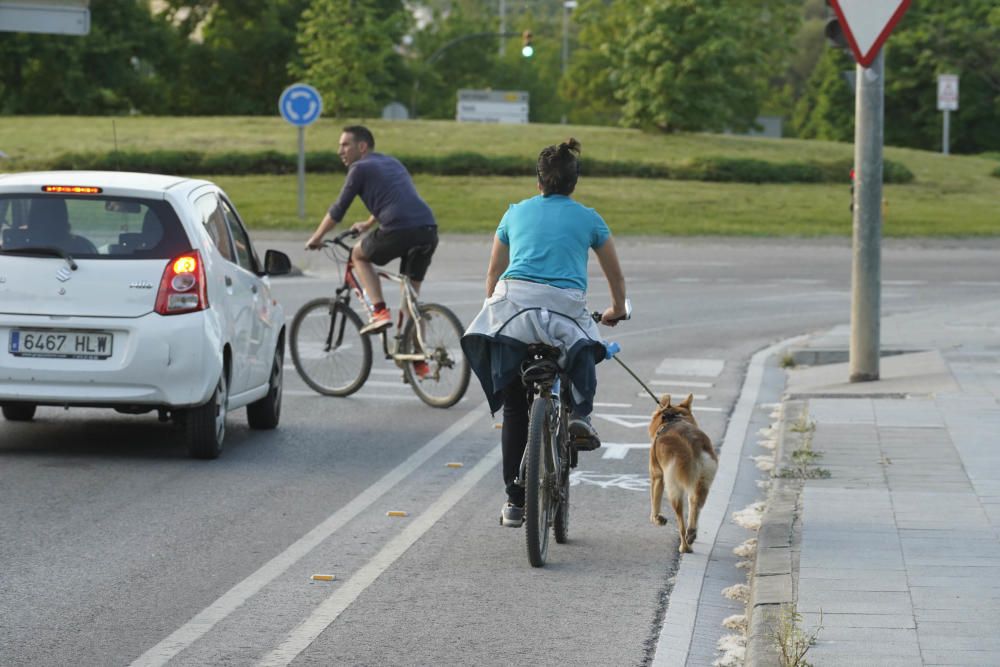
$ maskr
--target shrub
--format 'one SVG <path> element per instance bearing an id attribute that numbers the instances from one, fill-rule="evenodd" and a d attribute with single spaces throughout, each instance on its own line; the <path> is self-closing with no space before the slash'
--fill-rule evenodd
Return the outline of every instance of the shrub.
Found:
<path id="1" fill-rule="evenodd" d="M 677 165 L 641 162 L 582 160 L 581 173 L 586 176 L 599 177 L 687 180 L 738 183 L 847 183 L 852 165 L 851 161 L 778 163 L 755 159 L 718 157 L 703 157 Z M 183 175 L 201 174 L 214 175 L 290 174 L 297 172 L 297 155 L 268 151 L 205 154 L 195 151 L 161 151 L 146 152 L 69 153 L 33 167 L 41 169 L 83 169 L 136 171 Z M 399 156 L 400 161 L 412 172 L 449 176 L 534 176 L 535 160 L 510 156 L 488 156 L 471 152 L 460 152 L 439 156 Z M 322 151 L 306 154 L 306 168 L 313 173 L 343 172 L 344 166 L 336 152 Z M 887 160 L 884 164 L 884 177 L 886 183 L 909 183 L 915 177 L 904 165 Z M 1000 166 L 993 175 L 1000 176 Z"/>

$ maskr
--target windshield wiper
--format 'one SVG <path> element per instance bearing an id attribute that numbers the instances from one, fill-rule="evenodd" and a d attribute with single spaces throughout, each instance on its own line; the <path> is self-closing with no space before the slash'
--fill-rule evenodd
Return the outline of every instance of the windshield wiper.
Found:
<path id="1" fill-rule="evenodd" d="M 24 254 L 45 255 L 59 257 L 66 261 L 71 270 L 76 271 L 78 266 L 71 256 L 66 252 L 59 248 L 48 246 L 26 246 L 10 249 L 0 248 L 0 253 L 7 254 Z"/>

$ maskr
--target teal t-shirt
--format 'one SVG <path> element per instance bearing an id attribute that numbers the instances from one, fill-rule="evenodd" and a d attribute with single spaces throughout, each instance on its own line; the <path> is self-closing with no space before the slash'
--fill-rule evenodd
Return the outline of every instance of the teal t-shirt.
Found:
<path id="1" fill-rule="evenodd" d="M 562 288 L 587 289 L 587 266 L 589 250 L 600 248 L 610 236 L 610 229 L 597 212 L 563 195 L 539 195 L 511 205 L 501 220 L 496 232 L 497 238 L 509 248 L 509 264 L 501 279 L 517 279 L 547 284 Z"/>

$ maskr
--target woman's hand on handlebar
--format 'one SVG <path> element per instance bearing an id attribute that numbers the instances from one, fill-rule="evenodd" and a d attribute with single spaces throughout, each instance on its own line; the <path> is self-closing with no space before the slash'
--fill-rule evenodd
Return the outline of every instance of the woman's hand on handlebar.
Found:
<path id="1" fill-rule="evenodd" d="M 595 321 L 605 325 L 613 327 L 623 320 L 627 320 L 631 318 L 632 310 L 630 299 L 626 298 L 625 303 L 623 308 L 619 308 L 609 307 L 602 312 L 596 311 L 591 314 Z"/>

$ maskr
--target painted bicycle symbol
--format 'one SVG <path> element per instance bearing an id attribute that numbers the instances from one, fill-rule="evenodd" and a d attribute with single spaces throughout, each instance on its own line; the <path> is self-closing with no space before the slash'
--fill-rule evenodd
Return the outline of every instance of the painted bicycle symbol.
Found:
<path id="1" fill-rule="evenodd" d="M 646 492 L 649 488 L 649 477 L 639 474 L 607 474 L 590 471 L 573 471 L 570 476 L 570 486 L 577 486 L 582 484 L 599 486 L 604 489 L 611 488 L 620 488 L 625 490 Z"/>

